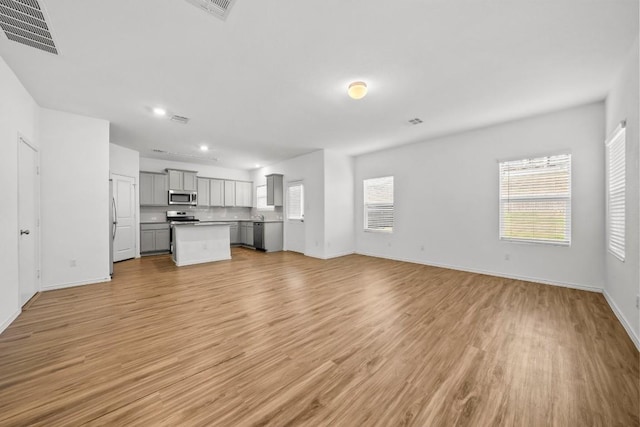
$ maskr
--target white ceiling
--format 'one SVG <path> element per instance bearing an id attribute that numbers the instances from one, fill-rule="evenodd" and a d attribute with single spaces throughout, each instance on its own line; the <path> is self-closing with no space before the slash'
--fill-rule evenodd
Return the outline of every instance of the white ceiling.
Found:
<path id="1" fill-rule="evenodd" d="M 41 106 L 110 120 L 111 142 L 141 151 L 141 156 L 167 158 L 150 151 L 155 148 L 187 155 L 199 155 L 199 144 L 210 144 L 219 166 L 250 169 L 325 147 L 354 155 L 604 98 L 638 32 L 638 0 L 339 0 L 237 0 L 226 21 L 212 17 L 183 0 L 40 0 L 47 9 L 59 57 L 18 44 L 0 34 L 0 53 Z M 182 125 L 154 117 L 149 110 L 161 105 L 173 113 L 191 118 L 190 124 Z M 345 95 L 349 82 L 362 79 L 369 84 L 369 95 L 358 102 Z M 416 116 L 425 122 L 414 126 L 407 122 Z M 197 158 L 172 157 L 176 160 L 198 162 Z"/>

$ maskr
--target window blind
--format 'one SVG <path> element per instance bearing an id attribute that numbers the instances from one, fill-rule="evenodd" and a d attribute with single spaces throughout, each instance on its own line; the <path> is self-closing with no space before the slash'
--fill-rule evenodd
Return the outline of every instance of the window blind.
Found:
<path id="1" fill-rule="evenodd" d="M 623 261 L 625 260 L 625 201 L 626 196 L 625 191 L 625 160 L 626 130 L 622 123 L 607 141 L 606 146 L 607 190 L 607 224 L 608 250 L 618 258 Z"/>
<path id="2" fill-rule="evenodd" d="M 292 220 L 304 220 L 304 188 L 303 184 L 298 182 L 299 183 L 289 183 L 287 191 L 287 219 Z"/>
<path id="3" fill-rule="evenodd" d="M 501 162 L 499 163 L 500 185 L 500 239 L 507 240 L 547 243 L 570 245 L 571 237 L 571 154 L 557 155 Z"/>
<path id="4" fill-rule="evenodd" d="M 266 185 L 256 186 L 256 202 L 257 210 L 266 211 L 273 211 L 275 206 L 267 206 L 267 189 Z"/>
<path id="5" fill-rule="evenodd" d="M 388 176 L 379 178 L 367 179 L 363 181 L 364 195 L 364 229 L 370 231 L 385 231 L 389 232 L 393 231 L 394 219 L 394 176 Z"/>

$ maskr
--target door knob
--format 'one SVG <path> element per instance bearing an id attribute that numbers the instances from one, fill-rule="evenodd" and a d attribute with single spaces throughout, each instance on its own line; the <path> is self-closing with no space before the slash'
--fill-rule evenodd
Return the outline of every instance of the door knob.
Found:
<path id="1" fill-rule="evenodd" d="M 27 235 L 31 234 L 30 233 L 30 230 L 26 229 L 28 230 L 20 230 L 20 235 L 26 234 Z"/>

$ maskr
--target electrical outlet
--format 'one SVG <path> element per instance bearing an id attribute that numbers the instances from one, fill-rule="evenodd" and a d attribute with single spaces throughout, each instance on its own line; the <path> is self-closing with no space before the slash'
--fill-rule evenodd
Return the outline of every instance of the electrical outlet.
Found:
<path id="1" fill-rule="evenodd" d="M 509 261 L 510 259 L 510 253 L 509 255 L 508 253 L 504 255 L 504 259 L 505 261 Z"/>
<path id="2" fill-rule="evenodd" d="M 420 250 L 422 251 L 426 250 L 425 249 L 424 245 L 421 245 Z"/>
<path id="3" fill-rule="evenodd" d="M 636 298 L 636 307 L 637 309 L 640 308 L 640 295 L 637 295 Z"/>
<path id="4" fill-rule="evenodd" d="M 75 259 L 71 259 L 69 262 L 70 267 L 76 267 L 77 263 Z"/>

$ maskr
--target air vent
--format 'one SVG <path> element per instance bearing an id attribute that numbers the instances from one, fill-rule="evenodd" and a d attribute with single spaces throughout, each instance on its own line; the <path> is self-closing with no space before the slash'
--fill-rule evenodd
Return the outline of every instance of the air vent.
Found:
<path id="1" fill-rule="evenodd" d="M 190 119 L 189 118 L 177 115 L 172 115 L 170 119 L 172 121 L 182 124 L 186 124 L 188 123 Z"/>
<path id="2" fill-rule="evenodd" d="M 46 15 L 37 0 L 0 0 L 0 26 L 9 40 L 57 55 L 58 51 L 53 40 L 47 21 Z"/>
<path id="3" fill-rule="evenodd" d="M 188 2 L 206 12 L 211 15 L 219 18 L 223 20 L 227 18 L 231 8 L 234 4 L 236 0 L 185 0 Z"/>
<path id="4" fill-rule="evenodd" d="M 156 153 L 163 154 L 170 156 L 184 157 L 189 158 L 205 160 L 216 162 L 218 161 L 218 159 L 214 157 L 194 154 L 185 153 L 181 153 L 163 150 L 161 149 L 153 149 L 152 151 Z"/>
<path id="5" fill-rule="evenodd" d="M 417 118 L 412 118 L 414 119 L 410 119 L 409 122 L 410 124 L 415 125 L 423 123 L 423 121 L 421 119 Z"/>

